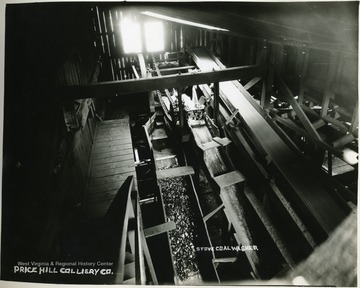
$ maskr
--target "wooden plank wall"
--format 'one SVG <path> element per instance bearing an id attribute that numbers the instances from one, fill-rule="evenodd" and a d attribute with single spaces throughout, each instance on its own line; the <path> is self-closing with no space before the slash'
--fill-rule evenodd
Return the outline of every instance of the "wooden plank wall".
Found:
<path id="1" fill-rule="evenodd" d="M 53 135 L 43 135 L 48 138 L 49 142 L 53 141 L 52 148 L 47 153 L 45 162 L 50 162 L 51 170 L 46 172 L 49 176 L 43 175 L 51 187 L 51 197 L 47 198 L 48 203 L 43 213 L 45 218 L 44 229 L 39 241 L 39 247 L 40 253 L 49 255 L 54 252 L 54 245 L 59 245 L 57 242 L 59 227 L 67 227 L 70 223 L 75 224 L 81 220 L 81 211 L 85 197 L 89 173 L 90 162 L 95 131 L 98 119 L 95 117 L 95 103 L 90 99 L 85 99 L 78 101 L 73 101 L 63 104 L 62 118 L 56 120 L 58 126 L 54 128 Z M 87 84 L 93 81 L 96 76 L 97 57 L 96 50 L 92 42 L 88 42 L 68 56 L 63 64 L 59 69 L 55 81 L 56 85 L 74 85 Z M 73 114 L 73 119 L 77 119 L 77 126 L 74 131 L 70 130 L 68 125 L 65 125 L 69 114 Z M 59 115 L 55 115 L 52 117 L 59 117 Z M 67 110 L 65 114 L 65 105 Z"/>
<path id="2" fill-rule="evenodd" d="M 84 193 L 85 193 L 88 177 L 88 173 L 94 134 L 97 122 L 94 116 L 95 111 L 93 111 L 95 107 L 91 99 L 85 99 L 72 103 L 68 103 L 65 105 L 74 105 L 74 110 L 69 112 L 74 114 L 74 115 L 78 120 L 78 130 L 73 134 L 72 145 L 69 147 L 70 151 L 70 158 L 73 157 L 75 161 L 72 166 L 69 177 L 75 180 L 74 183 L 73 194 L 82 199 Z M 69 57 L 62 66 L 59 71 L 57 81 L 60 86 L 69 85 L 82 85 L 87 84 L 92 81 L 93 75 L 95 71 L 97 55 L 94 47 L 88 47 L 87 47 L 69 56 Z"/>
<path id="3" fill-rule="evenodd" d="M 102 58 L 103 69 L 106 73 L 102 77 L 108 80 L 117 80 L 134 79 L 135 77 L 131 67 L 137 60 L 136 55 L 124 55 L 119 24 L 124 17 L 124 13 L 121 9 L 109 8 L 96 6 L 93 12 L 93 23 L 96 40 L 95 42 Z M 136 15 L 134 15 L 132 20 L 136 20 Z"/>
<path id="4" fill-rule="evenodd" d="M 35 3 L 15 5 L 7 7 L 8 12 L 6 58 L 6 91 L 4 97 L 4 134 L 3 153 L 4 157 L 3 168 L 3 221 L 9 225 L 3 227 L 2 251 L 7 251 L 7 258 L 1 264 L 9 269 L 3 271 L 2 276 L 14 279 L 13 267 L 18 259 L 33 259 L 44 260 L 57 258 L 63 251 L 68 228 L 80 218 L 82 196 L 85 191 L 91 148 L 91 141 L 96 121 L 90 117 L 82 127 L 76 131 L 68 132 L 64 120 L 63 108 L 55 92 L 59 85 L 84 84 L 89 81 L 98 58 L 94 45 L 90 14 L 90 6 L 68 5 L 57 4 L 49 5 Z M 80 107 L 79 112 L 83 115 L 87 114 L 85 102 L 73 103 L 73 109 Z"/>
<path id="5" fill-rule="evenodd" d="M 136 54 L 125 54 L 123 48 L 120 29 L 120 22 L 126 16 L 135 21 L 141 20 L 139 14 L 133 14 L 125 12 L 120 8 L 114 8 L 103 6 L 96 6 L 93 12 L 93 27 L 96 38 L 95 44 L 102 58 L 103 72 L 101 76 L 101 80 L 108 81 L 115 80 L 136 79 L 132 69 L 132 65 L 137 65 L 138 61 L 138 58 Z M 185 38 L 187 34 L 183 26 L 169 21 L 164 21 L 165 45 L 166 52 L 175 52 L 180 51 L 184 47 L 186 40 Z M 143 53 L 145 60 L 151 60 L 152 54 L 161 60 L 165 59 L 165 53 L 161 53 L 152 53 L 154 54 Z M 198 30 L 197 33 L 201 33 L 203 39 L 205 35 L 203 31 Z"/>

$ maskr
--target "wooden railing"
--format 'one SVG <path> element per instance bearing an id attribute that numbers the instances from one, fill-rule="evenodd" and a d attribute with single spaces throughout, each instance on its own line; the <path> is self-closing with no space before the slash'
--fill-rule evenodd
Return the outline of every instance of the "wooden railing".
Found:
<path id="1" fill-rule="evenodd" d="M 112 238 L 110 244 L 114 245 L 113 249 L 115 256 L 113 284 L 135 284 L 142 285 L 146 284 L 145 262 L 144 255 L 145 255 L 147 267 L 152 270 L 152 262 L 148 252 L 148 249 L 144 234 L 138 193 L 134 186 L 134 176 L 129 176 L 125 181 L 119 190 L 105 216 L 105 224 L 108 229 L 112 229 L 116 232 L 110 233 Z M 156 275 L 151 274 L 152 284 L 157 284 Z M 130 260 L 125 258 L 131 254 Z"/>

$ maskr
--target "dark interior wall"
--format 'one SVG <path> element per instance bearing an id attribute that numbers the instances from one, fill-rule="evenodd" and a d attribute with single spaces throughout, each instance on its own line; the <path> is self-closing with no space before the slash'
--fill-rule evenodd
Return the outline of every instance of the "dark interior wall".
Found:
<path id="1" fill-rule="evenodd" d="M 4 123 L 3 177 L 2 258 L 2 268 L 20 259 L 34 261 L 50 255 L 57 255 L 60 251 L 59 245 L 61 233 L 67 222 L 76 220 L 80 210 L 85 190 L 95 122 L 89 101 L 62 105 L 61 96 L 56 94 L 56 86 L 61 85 L 85 84 L 91 81 L 98 56 L 94 47 L 91 13 L 91 5 L 44 4 L 18 4 L 6 5 L 5 71 Z M 77 118 L 78 127 L 70 130 L 63 117 L 69 114 L 69 107 L 72 107 L 73 119 Z M 3 277 L 7 276 L 10 271 L 3 271 Z"/>

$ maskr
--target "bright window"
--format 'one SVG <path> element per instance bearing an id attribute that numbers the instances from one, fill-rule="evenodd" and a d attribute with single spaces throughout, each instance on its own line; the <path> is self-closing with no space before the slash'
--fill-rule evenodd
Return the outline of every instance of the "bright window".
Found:
<path id="1" fill-rule="evenodd" d="M 147 52 L 156 52 L 163 51 L 164 49 L 164 31 L 163 26 L 161 22 L 157 21 L 158 22 L 149 22 L 145 23 L 145 38 L 146 48 Z"/>
<path id="2" fill-rule="evenodd" d="M 141 53 L 142 51 L 141 30 L 140 24 L 129 19 L 127 19 L 121 22 L 121 31 L 123 43 L 123 48 L 125 53 Z"/>

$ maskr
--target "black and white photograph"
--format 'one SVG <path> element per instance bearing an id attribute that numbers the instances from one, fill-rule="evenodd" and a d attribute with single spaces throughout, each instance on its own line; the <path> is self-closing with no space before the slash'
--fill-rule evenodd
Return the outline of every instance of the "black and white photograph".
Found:
<path id="1" fill-rule="evenodd" d="M 78 284 L 94 285 L 247 286 L 357 286 L 358 112 L 358 52 L 359 1 L 302 2 L 204 1 L 139 2 L 127 1 L 87 2 L 24 2 L 14 0 L 3 3 L 2 111 L 1 286 L 7 283 Z"/>

